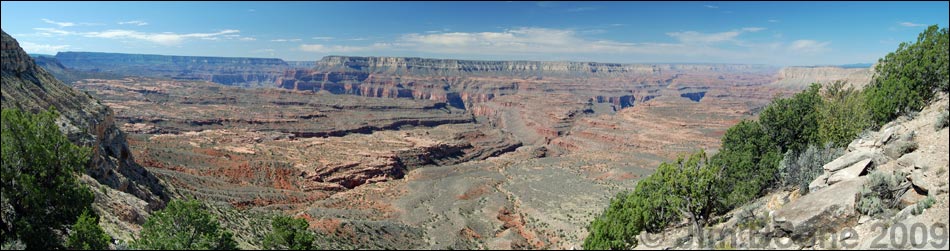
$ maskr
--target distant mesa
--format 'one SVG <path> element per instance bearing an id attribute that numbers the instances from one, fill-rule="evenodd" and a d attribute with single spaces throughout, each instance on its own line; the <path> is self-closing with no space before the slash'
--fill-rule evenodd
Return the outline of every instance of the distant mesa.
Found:
<path id="1" fill-rule="evenodd" d="M 55 57 L 62 65 L 72 69 L 89 72 L 99 72 L 120 75 L 149 77 L 182 80 L 190 80 L 209 81 L 221 84 L 248 87 L 259 87 L 270 86 L 285 70 L 292 69 L 291 65 L 281 59 L 271 58 L 206 57 L 190 56 L 176 56 L 112 53 L 90 52 L 59 52 Z"/>

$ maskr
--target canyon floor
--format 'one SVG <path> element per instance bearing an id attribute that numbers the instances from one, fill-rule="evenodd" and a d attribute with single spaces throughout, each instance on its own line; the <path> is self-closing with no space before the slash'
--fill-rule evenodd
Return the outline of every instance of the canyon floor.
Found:
<path id="1" fill-rule="evenodd" d="M 698 149 L 714 150 L 725 130 L 787 90 L 760 85 L 706 87 L 699 98 L 683 95 L 660 95 L 626 108 L 568 92 L 521 92 L 500 96 L 476 104 L 468 103 L 468 110 L 425 99 L 383 98 L 278 89 L 246 89 L 205 82 L 130 77 L 118 79 L 84 79 L 71 85 L 89 93 L 115 110 L 117 123 L 128 133 L 133 157 L 179 195 L 217 203 L 233 212 L 282 213 L 306 218 L 324 240 L 325 248 L 370 248 L 567 249 L 580 247 L 589 223 L 618 191 L 632 188 L 637 179 L 650 174 L 659 163 Z M 251 222 L 237 222 L 242 244 L 251 247 L 258 245 Z M 672 85 L 658 89 L 661 93 L 685 89 Z"/>

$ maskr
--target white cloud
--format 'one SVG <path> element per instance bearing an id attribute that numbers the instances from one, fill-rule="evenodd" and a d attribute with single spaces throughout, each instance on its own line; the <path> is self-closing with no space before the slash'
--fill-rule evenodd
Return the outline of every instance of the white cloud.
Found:
<path id="1" fill-rule="evenodd" d="M 766 21 L 770 22 L 768 23 L 776 23 L 780 22 L 780 20 L 774 19 L 770 19 Z"/>
<path id="2" fill-rule="evenodd" d="M 720 8 L 718 6 L 710 5 L 704 5 L 704 7 L 711 9 L 716 9 Z"/>
<path id="3" fill-rule="evenodd" d="M 745 32 L 756 32 L 761 31 L 766 29 L 767 28 L 757 27 L 748 27 L 740 29 Z"/>
<path id="4" fill-rule="evenodd" d="M 593 7 L 587 6 L 589 7 L 580 7 L 570 8 L 565 11 L 569 12 L 581 12 L 592 11 L 600 9 L 600 7 Z"/>
<path id="5" fill-rule="evenodd" d="M 74 32 L 53 28 L 34 28 L 34 30 L 40 31 L 36 34 L 39 35 L 44 36 L 65 35 L 71 35 L 75 34 Z"/>
<path id="6" fill-rule="evenodd" d="M 194 33 L 180 34 L 168 32 L 164 33 L 148 33 L 130 30 L 117 30 L 109 30 L 98 32 L 90 32 L 82 33 L 83 36 L 88 37 L 115 39 L 131 39 L 142 40 L 155 43 L 162 45 L 177 45 L 187 39 L 219 40 L 221 36 L 239 33 L 239 30 L 225 30 L 213 33 Z M 229 38 L 237 38 L 232 36 Z"/>
<path id="7" fill-rule="evenodd" d="M 756 32 L 764 30 L 766 28 L 756 27 L 747 27 L 742 29 L 716 33 L 705 33 L 693 31 L 673 32 L 666 33 L 667 35 L 672 37 L 683 43 L 702 43 L 706 44 L 710 43 L 731 42 L 738 42 L 737 37 L 743 33 L 750 32 Z"/>
<path id="8" fill-rule="evenodd" d="M 742 32 L 738 31 L 732 31 L 716 33 L 704 33 L 693 31 L 687 31 L 683 32 L 672 32 L 666 33 L 667 35 L 675 38 L 681 42 L 686 43 L 714 43 L 728 41 L 733 41 Z"/>
<path id="9" fill-rule="evenodd" d="M 320 36 L 316 37 L 312 37 L 312 39 L 317 40 L 331 40 L 335 39 L 334 37 L 326 36 Z"/>
<path id="10" fill-rule="evenodd" d="M 281 38 L 279 39 L 273 39 L 269 41 L 274 42 L 298 42 L 303 40 L 299 38 L 286 39 L 282 38 Z"/>
<path id="11" fill-rule="evenodd" d="M 69 27 L 74 26 L 77 24 L 70 22 L 58 22 L 48 19 L 42 18 L 44 19 L 40 19 L 46 23 L 52 24 L 56 25 L 60 27 Z"/>
<path id="12" fill-rule="evenodd" d="M 244 41 L 253 41 L 257 39 L 241 36 L 239 30 L 230 29 L 212 33 L 186 33 L 182 34 L 170 32 L 156 33 L 143 32 L 134 30 L 114 29 L 102 31 L 82 32 L 77 32 L 54 28 L 32 28 L 38 32 L 33 35 L 48 37 L 61 36 L 70 36 L 74 35 L 95 38 L 118 39 L 129 39 L 142 40 L 168 46 L 173 45 L 177 45 L 186 40 L 190 39 L 213 40 L 233 40 L 238 39 Z"/>
<path id="13" fill-rule="evenodd" d="M 403 35 L 393 47 L 401 49 L 434 53 L 465 54 L 498 55 L 559 54 L 598 53 L 662 53 L 676 47 L 681 47 L 683 45 L 654 43 L 627 43 L 605 40 L 592 40 L 581 38 L 574 30 L 567 30 L 540 28 L 519 28 L 498 32 L 488 32 L 468 33 L 458 32 L 435 34 L 422 34 L 414 33 Z"/>
<path id="14" fill-rule="evenodd" d="M 536 6 L 543 8 L 545 8 L 556 7 L 558 4 L 554 2 L 550 1 L 538 1 L 537 3 L 536 1 Z"/>
<path id="15" fill-rule="evenodd" d="M 899 25 L 906 27 L 922 27 L 927 26 L 924 24 L 920 24 L 909 22 L 900 22 Z"/>
<path id="16" fill-rule="evenodd" d="M 126 21 L 118 22 L 118 24 L 123 25 L 129 25 L 144 26 L 149 24 L 149 23 L 139 20 L 134 20 L 130 21 Z"/>
<path id="17" fill-rule="evenodd" d="M 829 50 L 828 46 L 831 42 L 821 42 L 814 40 L 794 40 L 790 45 L 788 49 L 794 52 L 803 53 L 809 53 L 811 54 L 823 52 Z"/>
<path id="18" fill-rule="evenodd" d="M 300 50 L 308 52 L 329 53 L 343 53 L 362 52 L 378 50 L 393 48 L 392 44 L 382 43 L 375 43 L 368 46 L 348 46 L 334 45 L 312 44 L 303 44 L 299 46 Z"/>
<path id="19" fill-rule="evenodd" d="M 29 53 L 50 54 L 54 54 L 58 52 L 62 51 L 70 47 L 70 45 L 58 45 L 38 44 L 24 41 L 20 41 L 19 44 L 25 51 Z"/>

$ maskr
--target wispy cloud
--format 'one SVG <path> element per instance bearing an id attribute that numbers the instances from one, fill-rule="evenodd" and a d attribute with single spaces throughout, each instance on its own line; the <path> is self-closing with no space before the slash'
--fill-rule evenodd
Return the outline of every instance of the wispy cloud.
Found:
<path id="1" fill-rule="evenodd" d="M 555 7 L 558 5 L 556 2 L 548 1 L 538 1 L 537 3 L 536 1 L 536 6 L 544 8 L 548 8 Z"/>
<path id="2" fill-rule="evenodd" d="M 43 22 L 56 25 L 62 28 L 63 27 L 68 27 L 75 26 L 76 24 L 72 22 L 59 22 L 44 18 L 40 20 L 44 21 Z"/>
<path id="3" fill-rule="evenodd" d="M 177 45 L 189 39 L 212 40 L 235 40 L 252 41 L 257 39 L 240 36 L 240 30 L 225 30 L 209 33 L 183 33 L 165 32 L 159 33 L 145 32 L 133 30 L 115 29 L 101 31 L 79 32 L 53 28 L 32 28 L 38 32 L 32 35 L 48 37 L 67 36 L 80 36 L 94 38 L 119 39 L 129 39 L 146 41 L 162 45 Z"/>
<path id="4" fill-rule="evenodd" d="M 281 38 L 277 39 L 273 39 L 269 41 L 274 42 L 299 42 L 303 40 L 299 38 L 294 38 L 288 39 Z"/>
<path id="5" fill-rule="evenodd" d="M 313 37 L 310 39 L 318 40 L 322 40 L 326 41 L 327 40 L 331 40 L 335 39 L 335 37 L 327 36 L 316 36 L 318 37 Z"/>
<path id="6" fill-rule="evenodd" d="M 54 54 L 58 52 L 62 51 L 70 47 L 70 45 L 60 45 L 38 44 L 26 41 L 20 41 L 19 44 L 25 51 L 29 53 L 50 54 Z"/>
<path id="7" fill-rule="evenodd" d="M 567 12 L 579 12 L 594 11 L 600 9 L 600 7 L 586 6 L 588 7 L 576 7 L 565 10 Z"/>
<path id="8" fill-rule="evenodd" d="M 34 30 L 38 31 L 37 35 L 44 36 L 65 35 L 70 35 L 74 34 L 74 32 L 53 28 L 34 28 Z"/>
<path id="9" fill-rule="evenodd" d="M 766 21 L 770 22 L 768 23 L 776 23 L 780 22 L 780 20 L 774 19 L 770 19 Z"/>
<path id="10" fill-rule="evenodd" d="M 922 27 L 927 26 L 924 24 L 920 24 L 909 22 L 899 22 L 898 24 L 905 27 Z"/>
<path id="11" fill-rule="evenodd" d="M 477 32 L 445 32 L 431 33 L 421 32 L 404 34 L 389 42 L 364 45 L 303 44 L 298 47 L 298 51 L 328 54 L 362 53 L 366 54 L 395 53 L 441 55 L 449 57 L 502 58 L 515 58 L 545 60 L 567 58 L 589 57 L 599 55 L 616 58 L 638 58 L 642 60 L 656 60 L 690 62 L 760 62 L 783 63 L 792 62 L 799 63 L 803 57 L 815 57 L 830 49 L 830 42 L 803 39 L 790 42 L 782 42 L 780 37 L 770 42 L 752 42 L 744 38 L 743 34 L 765 31 L 763 27 L 747 27 L 718 32 L 682 31 L 665 33 L 668 37 L 673 38 L 673 42 L 630 42 L 587 38 L 588 30 L 542 28 L 538 27 L 521 27 L 499 31 Z"/>
<path id="12" fill-rule="evenodd" d="M 346 53 L 361 52 L 377 50 L 393 48 L 392 44 L 380 43 L 376 43 L 368 46 L 348 46 L 334 45 L 312 44 L 303 44 L 299 46 L 300 50 L 308 52 L 329 53 Z"/>
<path id="13" fill-rule="evenodd" d="M 149 23 L 139 20 L 134 20 L 130 21 L 124 21 L 118 22 L 118 24 L 123 25 L 129 25 L 144 26 L 149 24 Z"/>
<path id="14" fill-rule="evenodd" d="M 716 43 L 730 41 L 736 41 L 736 37 L 745 32 L 757 32 L 766 29 L 759 27 L 748 27 L 740 29 L 725 32 L 713 33 L 705 33 L 694 31 L 672 32 L 666 33 L 667 35 L 672 37 L 683 43 Z"/>
<path id="15" fill-rule="evenodd" d="M 831 42 L 821 42 L 814 40 L 795 40 L 790 44 L 789 49 L 794 52 L 801 53 L 807 53 L 812 54 L 816 53 L 825 52 L 829 50 L 828 46 Z"/>
<path id="16" fill-rule="evenodd" d="M 720 8 L 718 6 L 710 5 L 704 5 L 704 7 L 711 9 L 716 9 Z"/>
<path id="17" fill-rule="evenodd" d="M 569 54 L 586 53 L 649 53 L 661 47 L 676 47 L 676 45 L 666 44 L 646 44 L 624 43 L 606 40 L 590 40 L 582 38 L 573 30 L 550 29 L 544 28 L 519 28 L 498 32 L 489 32 L 467 33 L 458 32 L 437 34 L 421 34 L 415 33 L 403 35 L 395 45 L 411 50 L 439 53 L 464 54 L 512 54 L 517 55 L 547 53 L 556 54 L 565 53 Z"/>
<path id="18" fill-rule="evenodd" d="M 221 36 L 229 34 L 235 34 L 241 32 L 238 30 L 225 30 L 213 33 L 192 33 L 180 34 L 167 32 L 165 33 L 149 33 L 130 30 L 106 30 L 108 31 L 94 32 L 88 32 L 83 34 L 83 36 L 90 37 L 116 39 L 131 39 L 142 40 L 163 45 L 177 45 L 187 39 L 218 40 Z"/>
<path id="19" fill-rule="evenodd" d="M 33 28 L 37 31 L 36 35 L 51 37 L 54 36 L 80 36 L 94 38 L 117 39 L 126 39 L 141 40 L 167 46 L 179 44 L 188 39 L 214 40 L 231 39 L 240 39 L 244 40 L 246 38 L 239 35 L 240 31 L 231 29 L 210 33 L 174 33 L 170 32 L 156 33 L 143 32 L 134 30 L 114 29 L 102 31 L 82 32 L 78 32 L 52 28 Z"/>

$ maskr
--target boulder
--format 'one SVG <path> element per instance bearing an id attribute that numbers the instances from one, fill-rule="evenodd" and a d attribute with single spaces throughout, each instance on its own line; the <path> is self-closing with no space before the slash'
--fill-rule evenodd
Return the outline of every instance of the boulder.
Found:
<path id="1" fill-rule="evenodd" d="M 897 160 L 897 164 L 902 167 L 912 167 L 916 168 L 921 167 L 918 163 L 921 163 L 921 160 L 923 157 L 921 153 L 917 151 L 909 153 L 903 155 L 899 158 Z"/>
<path id="2" fill-rule="evenodd" d="M 924 195 L 935 188 L 929 183 L 925 179 L 923 173 L 915 169 L 910 175 L 910 179 L 915 190 L 916 191 L 922 191 Z"/>
<path id="3" fill-rule="evenodd" d="M 837 183 L 841 181 L 853 179 L 858 177 L 871 165 L 872 161 L 871 159 L 866 159 L 853 164 L 849 167 L 839 170 L 833 173 L 827 180 L 827 184 L 831 185 Z"/>
<path id="4" fill-rule="evenodd" d="M 809 187 L 809 192 L 814 192 L 819 190 L 828 186 L 827 182 L 828 176 L 829 178 L 829 173 L 826 172 L 817 178 L 809 184 L 808 189 Z"/>
<path id="5" fill-rule="evenodd" d="M 914 205 L 921 200 L 925 199 L 927 197 L 914 191 L 907 191 L 899 198 L 900 206 L 912 206 Z"/>
<path id="6" fill-rule="evenodd" d="M 868 159 L 874 159 L 874 160 L 883 158 L 882 154 L 878 151 L 871 149 L 860 149 L 848 153 L 824 165 L 823 168 L 826 171 L 831 172 L 835 172 L 839 170 L 850 166 L 860 161 Z"/>
<path id="7" fill-rule="evenodd" d="M 855 209 L 855 196 L 865 182 L 865 178 L 857 178 L 840 182 L 791 202 L 775 212 L 775 225 L 779 230 L 789 233 L 789 237 L 800 243 L 813 237 L 814 233 L 826 233 L 837 229 L 843 226 L 855 224 L 859 216 Z"/>
<path id="8" fill-rule="evenodd" d="M 848 145 L 847 150 L 848 152 L 852 152 L 856 151 L 860 149 L 873 149 L 875 146 L 875 141 L 876 140 L 860 138 L 862 139 L 857 139 L 853 141 Z"/>
<path id="9" fill-rule="evenodd" d="M 907 153 L 912 152 L 917 149 L 917 145 L 914 141 L 910 140 L 905 140 L 901 139 L 889 144 L 884 147 L 884 154 L 890 158 L 895 159 L 899 158 Z"/>
<path id="10" fill-rule="evenodd" d="M 892 127 L 885 129 L 881 134 L 881 135 L 877 140 L 874 145 L 879 146 L 883 145 L 889 141 L 892 138 L 896 131 L 896 127 Z"/>

